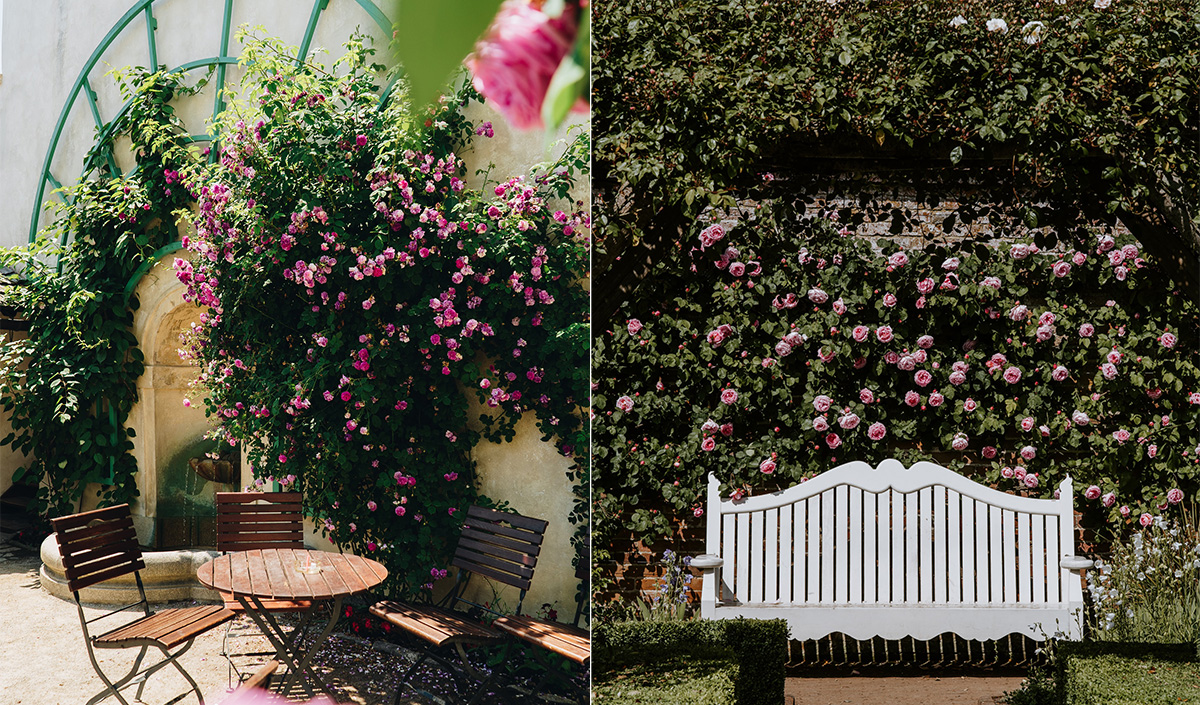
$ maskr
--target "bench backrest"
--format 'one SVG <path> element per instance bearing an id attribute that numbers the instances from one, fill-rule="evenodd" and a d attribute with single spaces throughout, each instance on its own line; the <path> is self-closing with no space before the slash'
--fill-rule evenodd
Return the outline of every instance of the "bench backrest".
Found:
<path id="1" fill-rule="evenodd" d="M 103 581 L 128 574 L 145 568 L 128 503 L 51 519 L 69 590 L 75 593 L 77 601 L 79 590 Z"/>
<path id="2" fill-rule="evenodd" d="M 216 503 L 217 551 L 226 552 L 260 549 L 291 548 L 301 549 L 305 548 L 303 540 L 302 494 L 298 492 L 216 492 Z"/>
<path id="3" fill-rule="evenodd" d="M 921 461 L 907 469 L 897 460 L 884 460 L 876 469 L 861 461 L 845 464 L 789 489 L 736 502 L 720 497 L 718 480 L 709 475 L 707 550 L 725 560 L 716 582 L 706 577 L 706 594 L 713 582 L 718 594 L 703 597 L 716 603 L 794 605 L 866 604 L 1064 605 L 1071 599 L 1073 574 L 1059 566 L 1061 557 L 1074 554 L 1072 485 L 1069 477 L 1059 485 L 1060 500 L 1043 500 L 1017 496 L 988 488 L 936 464 Z"/>

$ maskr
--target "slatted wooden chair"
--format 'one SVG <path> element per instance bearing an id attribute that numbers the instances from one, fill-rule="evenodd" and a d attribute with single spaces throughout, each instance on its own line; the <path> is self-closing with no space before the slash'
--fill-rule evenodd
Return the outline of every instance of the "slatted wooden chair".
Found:
<path id="1" fill-rule="evenodd" d="M 129 705 L 120 690 L 138 682 L 136 700 L 140 702 L 146 681 L 151 675 L 167 665 L 175 666 L 192 687 L 169 702 L 176 702 L 193 691 L 201 705 L 205 702 L 198 685 L 177 660 L 192 644 L 195 637 L 233 618 L 234 613 L 216 604 L 151 612 L 139 571 L 145 567 L 128 504 L 51 519 L 68 584 L 76 601 L 89 658 L 106 688 L 86 702 L 90 705 L 113 695 L 124 705 Z M 84 614 L 79 590 L 130 573 L 134 574 L 140 600 L 90 619 Z M 96 658 L 95 649 L 121 649 L 140 648 L 131 670 L 123 677 L 113 680 L 103 672 Z M 143 615 L 130 622 L 98 635 L 93 635 L 89 626 L 93 623 L 140 606 Z M 149 647 L 159 648 L 165 658 L 161 661 L 139 670 Z"/>
<path id="2" fill-rule="evenodd" d="M 302 495 L 298 492 L 219 492 L 215 494 L 217 515 L 216 527 L 218 552 L 228 552 L 278 548 L 303 548 L 303 518 L 301 508 Z M 280 613 L 293 612 L 306 613 L 298 629 L 303 629 L 311 618 L 313 602 L 305 600 L 264 600 L 263 604 L 267 612 Z M 221 653 L 229 663 L 231 683 L 234 672 L 241 681 L 242 675 L 232 656 L 261 656 L 263 653 L 231 654 L 227 649 L 232 621 L 226 631 Z M 230 593 L 220 593 L 226 609 L 239 615 L 245 613 L 245 607 Z"/>
<path id="3" fill-rule="evenodd" d="M 468 511 L 452 563 L 457 569 L 455 587 L 439 605 L 417 605 L 388 600 L 375 604 L 369 611 L 428 643 L 427 647 L 419 658 L 403 676 L 395 698 L 397 703 L 413 672 L 429 658 L 477 683 L 467 702 L 475 704 L 495 678 L 499 668 L 486 675 L 468 661 L 468 650 L 506 645 L 507 640 L 504 634 L 463 612 L 464 607 L 493 612 L 487 608 L 464 599 L 465 588 L 474 575 L 518 588 L 520 592 L 516 610 L 519 614 L 539 556 L 547 521 L 516 514 L 473 506 Z M 454 662 L 442 655 L 446 652 L 459 658 Z"/>

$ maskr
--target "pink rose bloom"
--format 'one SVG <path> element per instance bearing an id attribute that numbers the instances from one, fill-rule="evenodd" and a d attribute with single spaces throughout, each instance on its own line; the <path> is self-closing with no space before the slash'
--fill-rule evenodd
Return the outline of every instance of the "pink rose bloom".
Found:
<path id="1" fill-rule="evenodd" d="M 1147 391 L 1147 396 L 1153 400 L 1157 400 L 1161 397 L 1164 392 L 1161 388 L 1155 387 L 1157 388 L 1149 389 Z"/>
<path id="2" fill-rule="evenodd" d="M 1014 321 L 1021 321 L 1028 317 L 1029 311 L 1027 307 L 1023 305 L 1016 305 L 1009 312 L 1009 318 Z"/>
<path id="3" fill-rule="evenodd" d="M 963 402 L 963 408 L 965 412 L 973 412 L 978 406 L 976 402 L 972 399 L 969 398 Z"/>
<path id="4" fill-rule="evenodd" d="M 953 385 L 957 386 L 963 384 L 966 380 L 966 374 L 960 371 L 955 371 L 949 376 L 949 380 Z"/>
<path id="5" fill-rule="evenodd" d="M 916 360 L 910 355 L 902 355 L 897 363 L 898 368 L 902 371 L 910 372 L 914 370 L 916 366 Z"/>
<path id="6" fill-rule="evenodd" d="M 721 402 L 727 405 L 731 405 L 736 403 L 739 397 L 738 392 L 733 389 L 726 389 L 721 392 L 720 397 Z"/>
<path id="7" fill-rule="evenodd" d="M 793 352 L 793 348 L 785 341 L 780 340 L 775 346 L 773 351 L 781 358 L 789 356 Z"/>
<path id="8" fill-rule="evenodd" d="M 719 426 L 714 420 L 708 419 L 702 425 L 700 430 L 704 433 L 709 434 L 714 433 L 718 430 Z"/>
<path id="9" fill-rule="evenodd" d="M 1030 254 L 1030 250 L 1028 246 L 1024 244 L 1015 244 L 1010 249 L 1010 256 L 1014 259 L 1024 259 Z"/>
<path id="10" fill-rule="evenodd" d="M 1023 459 L 1027 461 L 1033 460 L 1036 456 L 1037 453 L 1036 448 L 1030 445 L 1026 445 L 1020 450 L 1020 454 Z"/>
<path id="11" fill-rule="evenodd" d="M 630 397 L 626 395 L 623 395 L 617 399 L 616 404 L 617 408 L 623 412 L 627 413 L 632 410 L 635 401 Z"/>
<path id="12" fill-rule="evenodd" d="M 542 106 L 551 80 L 561 61 L 573 47 L 577 33 L 577 21 L 574 11 L 568 10 L 553 18 L 535 8 L 526 0 L 506 0 L 500 7 L 492 24 L 464 62 L 473 76 L 474 87 L 515 127 L 522 130 L 543 128 Z M 574 106 L 573 110 L 586 112 L 586 103 Z"/>
<path id="13" fill-rule="evenodd" d="M 1087 253 L 1080 251 L 1075 251 L 1072 257 L 1072 262 L 1077 266 L 1082 266 L 1086 262 L 1087 258 Z"/>
<path id="14" fill-rule="evenodd" d="M 894 307 L 897 303 L 897 298 L 893 294 L 889 292 L 884 295 L 883 300 L 883 304 L 887 307 Z"/>
<path id="15" fill-rule="evenodd" d="M 852 330 L 852 337 L 857 342 L 864 342 L 867 338 L 870 332 L 869 328 L 867 326 L 859 325 Z"/>
<path id="16" fill-rule="evenodd" d="M 1098 239 L 1098 247 L 1097 249 L 1098 253 L 1103 253 L 1112 249 L 1115 245 L 1115 240 L 1110 236 L 1105 235 Z"/>
<path id="17" fill-rule="evenodd" d="M 866 366 L 867 361 L 865 357 L 860 356 L 855 358 L 853 365 L 854 369 L 861 369 Z M 1200 403 L 1199 401 L 1195 403 Z"/>
<path id="18" fill-rule="evenodd" d="M 1167 492 L 1167 499 L 1170 504 L 1175 505 L 1179 504 L 1184 498 L 1184 493 L 1179 488 L 1173 488 Z"/>
<path id="19" fill-rule="evenodd" d="M 730 423 L 725 423 L 720 426 L 719 430 L 722 435 L 726 437 L 730 437 L 733 432 L 733 425 Z"/>
<path id="20" fill-rule="evenodd" d="M 1123 266 L 1118 266 L 1113 269 L 1114 277 L 1119 281 L 1125 281 L 1128 275 L 1128 269 Z"/>
<path id="21" fill-rule="evenodd" d="M 706 337 L 707 341 L 714 346 L 719 346 L 725 340 L 725 335 L 718 329 L 709 332 Z"/>
<path id="22" fill-rule="evenodd" d="M 1157 444 L 1150 444 L 1147 449 L 1147 455 L 1151 458 L 1155 458 L 1157 454 L 1158 448 Z"/>
<path id="23" fill-rule="evenodd" d="M 694 517 L 698 518 L 704 515 L 704 509 L 701 507 L 695 507 L 693 510 Z"/>
<path id="24" fill-rule="evenodd" d="M 905 252 L 899 251 L 892 254 L 888 259 L 888 264 L 893 267 L 901 267 L 907 265 L 909 261 L 909 259 Z"/>
<path id="25" fill-rule="evenodd" d="M 839 298 L 832 303 L 832 308 L 834 312 L 838 315 L 842 315 L 846 312 L 847 308 L 842 298 Z"/>
<path id="26" fill-rule="evenodd" d="M 1071 263 L 1064 261 L 1059 261 L 1052 267 L 1052 271 L 1055 277 L 1062 278 L 1069 274 L 1071 270 Z"/>
<path id="27" fill-rule="evenodd" d="M 943 261 L 942 266 L 943 270 L 948 271 L 953 271 L 957 270 L 960 264 L 959 258 L 955 257 L 950 257 Z"/>
<path id="28" fill-rule="evenodd" d="M 1144 527 L 1149 527 L 1153 522 L 1153 516 L 1148 513 L 1142 513 L 1139 519 L 1139 523 Z"/>
<path id="29" fill-rule="evenodd" d="M 989 459 L 993 459 L 997 456 L 998 450 L 993 446 L 985 446 L 982 450 L 982 454 L 984 458 Z"/>
<path id="30" fill-rule="evenodd" d="M 1137 257 L 1139 251 L 1136 245 L 1131 243 L 1123 246 L 1121 250 L 1126 259 L 1133 259 Z"/>
<path id="31" fill-rule="evenodd" d="M 807 298 L 814 303 L 819 305 L 825 303 L 829 298 L 827 293 L 818 288 L 814 288 L 807 291 Z"/>
<path id="32" fill-rule="evenodd" d="M 1090 419 L 1087 414 L 1079 410 L 1075 410 L 1072 415 L 1072 422 L 1079 426 L 1085 426 L 1090 423 Z"/>
<path id="33" fill-rule="evenodd" d="M 1024 417 L 1020 423 L 1021 429 L 1026 432 L 1031 431 L 1036 424 L 1036 421 L 1031 417 Z"/>
<path id="34" fill-rule="evenodd" d="M 933 346 L 934 342 L 934 338 L 930 335 L 923 335 L 918 338 L 917 343 L 918 348 L 924 350 L 928 350 Z"/>
<path id="35" fill-rule="evenodd" d="M 1023 479 L 1024 484 L 1028 487 L 1032 489 L 1037 487 L 1039 483 L 1038 477 L 1036 473 L 1028 473 Z"/>
<path id="36" fill-rule="evenodd" d="M 911 407 L 916 407 L 920 401 L 920 397 L 918 393 L 914 391 L 908 391 L 905 395 L 904 400 L 907 405 Z"/>
<path id="37" fill-rule="evenodd" d="M 759 468 L 762 473 L 766 474 L 770 474 L 774 472 L 777 466 L 773 459 L 768 458 L 763 460 L 760 464 Z"/>
<path id="38" fill-rule="evenodd" d="M 731 491 L 730 499 L 736 502 L 741 500 L 745 497 L 746 491 L 742 488 L 737 488 Z"/>
<path id="39" fill-rule="evenodd" d="M 1013 470 L 1015 479 L 1016 478 L 1019 480 L 1023 480 L 1027 473 L 1026 469 L 1022 466 L 1016 466 Z"/>
<path id="40" fill-rule="evenodd" d="M 1049 437 L 1050 433 L 1050 429 L 1047 425 L 1043 424 L 1044 425 L 1039 426 L 1039 431 L 1043 437 Z"/>
<path id="41" fill-rule="evenodd" d="M 795 331 L 792 331 L 783 337 L 784 342 L 786 342 L 794 349 L 800 346 L 807 341 L 807 337 Z"/>
<path id="42" fill-rule="evenodd" d="M 857 427 L 860 422 L 860 418 L 852 412 L 849 412 L 839 418 L 838 423 L 841 428 L 845 430 L 851 430 Z"/>
<path id="43" fill-rule="evenodd" d="M 1117 367 L 1111 363 L 1104 363 L 1101 367 L 1101 371 L 1104 378 L 1110 380 L 1115 379 L 1118 373 Z"/>
<path id="44" fill-rule="evenodd" d="M 1193 392 L 1189 394 L 1188 399 L 1189 403 L 1196 405 L 1200 405 L 1200 392 Z"/>
<path id="45" fill-rule="evenodd" d="M 953 371 L 965 373 L 969 370 L 969 365 L 964 361 L 960 360 L 954 362 L 951 367 Z"/>
<path id="46" fill-rule="evenodd" d="M 1126 442 L 1130 439 L 1131 435 L 1129 431 L 1124 429 L 1119 429 L 1113 433 L 1113 437 L 1117 442 L 1122 444 Z"/>
<path id="47" fill-rule="evenodd" d="M 914 376 L 914 380 L 917 385 L 921 387 L 926 387 L 932 382 L 933 376 L 928 370 L 918 370 Z"/>
<path id="48" fill-rule="evenodd" d="M 928 353 L 924 350 L 919 349 L 913 353 L 913 357 L 915 361 L 919 364 L 924 364 L 928 358 Z"/>
<path id="49" fill-rule="evenodd" d="M 893 332 L 890 326 L 885 325 L 876 329 L 875 333 L 878 340 L 883 343 L 887 343 L 894 339 Z"/>
<path id="50" fill-rule="evenodd" d="M 869 389 L 865 388 L 860 391 L 860 401 L 865 404 L 871 404 L 874 400 L 874 393 Z"/>
<path id="51" fill-rule="evenodd" d="M 1119 363 L 1122 357 L 1121 353 L 1114 348 L 1114 349 L 1107 353 L 1106 358 L 1108 362 L 1115 365 Z"/>
<path id="52" fill-rule="evenodd" d="M 1164 348 L 1172 348 L 1177 344 L 1177 339 L 1175 335 L 1169 332 L 1165 332 L 1158 340 Z"/>
<path id="53" fill-rule="evenodd" d="M 713 245 L 724 237 L 725 232 L 722 226 L 717 223 L 703 230 L 700 235 L 701 245 L 702 250 Z"/>
<path id="54" fill-rule="evenodd" d="M 825 437 L 825 441 L 827 445 L 830 449 L 835 449 L 841 445 L 841 440 L 839 436 L 835 433 L 830 433 Z"/>
<path id="55" fill-rule="evenodd" d="M 1128 517 L 1131 513 L 1131 509 L 1127 505 L 1123 505 L 1119 510 L 1120 514 L 1124 517 Z"/>
<path id="56" fill-rule="evenodd" d="M 1013 384 L 1019 381 L 1022 375 L 1020 369 L 1014 366 L 1010 366 L 1004 371 L 1003 376 L 1004 380 L 1009 384 Z"/>
<path id="57" fill-rule="evenodd" d="M 957 275 L 948 272 L 939 287 L 942 290 L 953 291 L 958 288 L 958 281 Z"/>
<path id="58" fill-rule="evenodd" d="M 890 364 L 896 364 L 899 362 L 900 358 L 899 354 L 893 351 L 888 351 L 890 352 L 885 353 L 884 358 L 885 363 Z"/>
<path id="59" fill-rule="evenodd" d="M 837 354 L 832 350 L 828 350 L 823 347 L 818 351 L 818 356 L 822 361 L 826 362 L 830 362 Z"/>
<path id="60" fill-rule="evenodd" d="M 1036 330 L 1036 338 L 1038 342 L 1044 342 L 1051 339 L 1054 335 L 1056 331 L 1055 327 L 1052 325 L 1041 325 Z"/>
<path id="61" fill-rule="evenodd" d="M 965 433 L 961 433 L 956 434 L 951 443 L 952 448 L 957 451 L 963 451 L 969 446 L 969 438 Z"/>
<path id="62" fill-rule="evenodd" d="M 1051 374 L 1051 378 L 1055 381 L 1063 381 L 1067 379 L 1069 375 L 1069 370 L 1061 365 L 1056 365 Z"/>
<path id="63" fill-rule="evenodd" d="M 1080 326 L 1079 331 L 1079 335 L 1086 338 L 1093 336 L 1095 331 L 1094 326 L 1090 323 L 1085 323 Z"/>
<path id="64" fill-rule="evenodd" d="M 927 294 L 933 291 L 935 284 L 934 280 L 931 278 L 926 278 L 917 282 L 916 287 L 921 294 Z"/>
<path id="65" fill-rule="evenodd" d="M 740 262 L 734 262 L 729 265 L 728 271 L 731 275 L 737 277 L 741 277 L 745 272 L 745 265 Z"/>
<path id="66" fill-rule="evenodd" d="M 825 417 L 821 416 L 813 418 L 812 424 L 815 431 L 822 432 L 827 431 L 830 427 L 828 422 Z"/>
<path id="67" fill-rule="evenodd" d="M 813 407 L 820 413 L 824 413 L 828 411 L 832 404 L 832 399 L 825 395 L 819 395 L 813 399 Z"/>
<path id="68" fill-rule="evenodd" d="M 627 330 L 629 335 L 632 336 L 636 335 L 643 327 L 642 323 L 637 319 L 630 319 L 627 325 Z"/>
<path id="69" fill-rule="evenodd" d="M 1014 472 L 1012 468 L 1007 466 L 1001 467 L 1001 476 L 1006 479 L 1012 479 L 1014 476 Z"/>
<path id="70" fill-rule="evenodd" d="M 1047 311 L 1039 316 L 1038 322 L 1040 326 L 1047 326 L 1052 324 L 1056 322 L 1056 317 L 1054 313 Z"/>
<path id="71" fill-rule="evenodd" d="M 886 434 L 886 428 L 884 424 L 880 422 L 874 422 L 868 429 L 868 437 L 873 441 L 880 441 Z"/>
<path id="72" fill-rule="evenodd" d="M 929 406 L 933 407 L 937 407 L 941 405 L 944 401 L 944 396 L 937 391 L 935 391 L 930 394 L 928 398 L 928 402 Z"/>
<path id="73" fill-rule="evenodd" d="M 716 447 L 716 443 L 714 437 L 705 437 L 701 444 L 701 449 L 706 452 L 714 450 Z"/>
<path id="74" fill-rule="evenodd" d="M 1113 250 L 1108 253 L 1108 259 L 1111 266 L 1115 267 L 1122 264 L 1125 260 L 1125 256 L 1121 250 Z"/>
<path id="75" fill-rule="evenodd" d="M 1115 503 L 1115 493 L 1110 492 L 1103 495 L 1101 499 L 1102 505 L 1107 508 L 1111 508 Z"/>

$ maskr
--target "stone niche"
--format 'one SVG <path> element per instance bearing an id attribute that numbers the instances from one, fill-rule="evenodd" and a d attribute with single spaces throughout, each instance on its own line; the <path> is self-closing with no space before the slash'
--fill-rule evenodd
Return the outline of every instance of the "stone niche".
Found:
<path id="1" fill-rule="evenodd" d="M 145 358 L 145 371 L 138 381 L 138 400 L 132 410 L 127 424 L 135 430 L 134 453 L 138 468 L 137 484 L 141 494 L 132 509 L 141 544 L 158 549 L 175 549 L 187 547 L 212 547 L 215 543 L 215 491 L 234 491 L 241 485 L 237 454 L 204 437 L 210 425 L 199 403 L 185 407 L 184 400 L 190 398 L 189 382 L 195 378 L 196 369 L 179 358 L 180 335 L 200 320 L 201 308 L 183 301 L 184 286 L 174 276 L 173 261 L 188 254 L 179 251 L 158 262 L 140 281 L 136 290 L 140 305 L 134 316 L 134 330 Z M 221 460 L 234 463 L 232 478 L 226 466 L 219 478 L 233 480 L 225 483 L 204 478 L 195 468 L 209 452 L 223 452 L 232 457 Z"/>

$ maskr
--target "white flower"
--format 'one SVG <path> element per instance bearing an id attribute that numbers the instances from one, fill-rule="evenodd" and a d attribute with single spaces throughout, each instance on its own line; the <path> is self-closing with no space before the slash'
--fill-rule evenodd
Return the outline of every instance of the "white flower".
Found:
<path id="1" fill-rule="evenodd" d="M 997 18 L 993 18 L 987 22 L 986 27 L 989 32 L 996 32 L 1007 33 L 1008 27 L 1005 20 Z M 1097 0 L 1099 3 L 1101 0 Z"/>
<path id="2" fill-rule="evenodd" d="M 949 23 L 950 26 L 955 28 L 963 25 L 967 23 L 967 21 L 965 17 L 961 15 L 956 15 Z"/>
<path id="3" fill-rule="evenodd" d="M 1108 8 L 1111 4 L 1111 0 L 1095 0 L 1093 6 L 1096 9 L 1102 10 Z"/>
<path id="4" fill-rule="evenodd" d="M 1024 40 L 1027 44 L 1032 45 L 1039 43 L 1041 40 L 1044 27 L 1043 23 L 1039 21 L 1032 21 L 1025 24 L 1022 28 L 1022 32 L 1024 36 Z"/>

